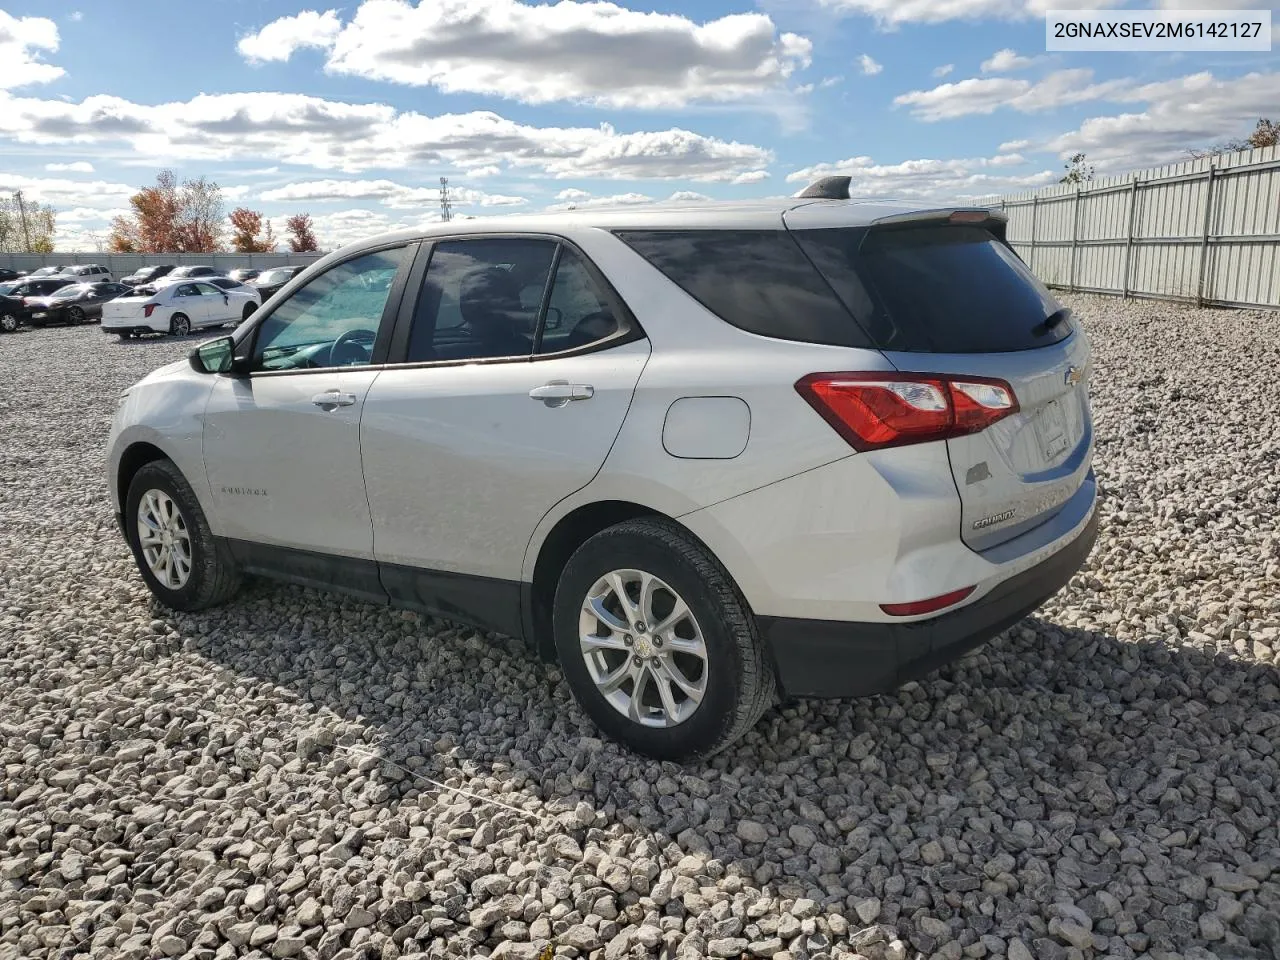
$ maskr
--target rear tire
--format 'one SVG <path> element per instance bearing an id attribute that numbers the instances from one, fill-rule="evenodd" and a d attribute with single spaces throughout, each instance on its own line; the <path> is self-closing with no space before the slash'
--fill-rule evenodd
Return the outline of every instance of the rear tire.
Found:
<path id="1" fill-rule="evenodd" d="M 85 321 L 85 314 L 82 308 L 73 305 L 68 312 L 69 323 L 73 325 L 82 325 Z"/>
<path id="2" fill-rule="evenodd" d="M 245 305 L 240 322 L 242 323 L 248 320 L 252 316 L 256 309 L 256 304 L 252 303 L 249 303 Z"/>
<path id="3" fill-rule="evenodd" d="M 0 332 L 8 333 L 12 333 L 17 331 L 19 324 L 19 319 L 15 314 L 6 313 L 0 315 Z"/>
<path id="4" fill-rule="evenodd" d="M 195 494 L 175 464 L 168 460 L 157 460 L 143 465 L 132 479 L 125 500 L 124 518 L 127 538 L 143 580 L 156 598 L 170 608 L 182 611 L 197 611 L 222 604 L 233 597 L 241 585 L 241 574 L 225 543 L 213 536 Z M 145 544 L 142 539 L 143 526 L 151 531 Z"/>
<path id="5" fill-rule="evenodd" d="M 586 541 L 567 562 L 557 587 L 553 611 L 554 637 L 560 663 L 578 702 L 602 731 L 640 753 L 659 760 L 681 760 L 711 756 L 741 738 L 776 700 L 776 681 L 749 607 L 724 567 L 683 529 L 666 519 L 639 519 L 608 528 Z M 629 597 L 626 608 L 618 598 L 617 583 Z M 659 620 L 657 624 L 640 622 L 641 617 Z M 644 583 L 652 599 L 644 602 Z M 678 613 L 682 601 L 688 616 Z"/>
<path id="6" fill-rule="evenodd" d="M 191 326 L 189 318 L 185 314 L 179 313 L 175 313 L 171 319 L 169 333 L 174 336 L 186 336 L 190 334 L 191 330 Z"/>

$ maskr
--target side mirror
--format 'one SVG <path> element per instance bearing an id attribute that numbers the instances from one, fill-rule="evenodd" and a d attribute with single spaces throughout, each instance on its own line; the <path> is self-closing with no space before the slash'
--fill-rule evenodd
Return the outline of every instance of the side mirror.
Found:
<path id="1" fill-rule="evenodd" d="M 192 369 L 199 373 L 208 374 L 216 374 L 232 372 L 235 359 L 234 355 L 235 343 L 232 337 L 226 336 L 201 344 L 193 349 L 188 356 Z"/>

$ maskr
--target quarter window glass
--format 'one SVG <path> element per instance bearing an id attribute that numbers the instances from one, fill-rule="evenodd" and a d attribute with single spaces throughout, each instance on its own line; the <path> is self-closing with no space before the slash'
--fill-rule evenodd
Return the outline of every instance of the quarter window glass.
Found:
<path id="1" fill-rule="evenodd" d="M 401 247 L 368 254 L 335 266 L 296 291 L 263 322 L 256 342 L 253 368 L 259 370 L 296 369 L 367 365 L 371 360 L 374 343 L 395 276 L 403 260 L 406 248 Z"/>
<path id="2" fill-rule="evenodd" d="M 542 240 L 499 238 L 441 242 L 434 247 L 415 312 L 407 355 L 408 362 L 529 356 L 532 352 L 537 323 L 556 244 Z"/>
<path id="3" fill-rule="evenodd" d="M 543 354 L 586 346 L 616 334 L 619 329 L 619 323 L 607 301 L 596 285 L 581 257 L 569 247 L 562 247 L 538 351 Z"/>

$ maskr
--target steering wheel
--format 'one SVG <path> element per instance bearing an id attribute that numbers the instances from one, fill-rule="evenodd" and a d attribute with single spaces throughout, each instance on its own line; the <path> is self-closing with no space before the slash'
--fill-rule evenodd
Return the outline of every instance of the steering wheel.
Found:
<path id="1" fill-rule="evenodd" d="M 376 336 L 374 331 L 366 329 L 355 329 L 343 333 L 335 340 L 330 349 L 328 362 L 328 366 L 342 366 L 368 362 L 371 356 L 371 349 L 363 341 L 372 342 Z"/>

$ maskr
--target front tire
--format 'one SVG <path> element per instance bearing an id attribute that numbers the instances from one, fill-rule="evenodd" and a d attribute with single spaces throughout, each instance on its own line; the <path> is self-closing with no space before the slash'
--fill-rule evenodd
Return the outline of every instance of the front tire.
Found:
<path id="1" fill-rule="evenodd" d="M 170 460 L 156 460 L 140 468 L 129 485 L 124 514 L 127 537 L 140 573 L 151 592 L 166 606 L 179 611 L 197 611 L 224 603 L 236 594 L 241 584 L 241 574 L 225 544 L 212 535 L 207 520 L 193 491 L 177 467 Z"/>
<path id="2" fill-rule="evenodd" d="M 748 605 L 722 565 L 681 527 L 665 519 L 640 519 L 608 528 L 586 541 L 567 562 L 556 591 L 553 614 L 555 642 L 560 663 L 578 702 L 602 731 L 641 754 L 665 761 L 712 756 L 742 737 L 776 699 L 775 679 Z"/>
<path id="3" fill-rule="evenodd" d="M 77 306 L 72 306 L 68 312 L 68 318 L 71 325 L 82 325 L 85 321 L 86 317 L 83 309 Z"/>
<path id="4" fill-rule="evenodd" d="M 171 317 L 169 333 L 175 336 L 186 336 L 190 334 L 191 330 L 191 326 L 189 318 L 185 314 L 177 313 Z"/>
<path id="5" fill-rule="evenodd" d="M 257 305 L 251 302 L 245 305 L 240 322 L 241 323 L 248 321 L 255 311 Z"/>

